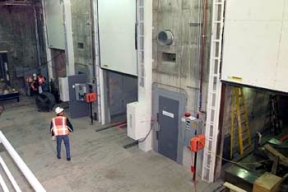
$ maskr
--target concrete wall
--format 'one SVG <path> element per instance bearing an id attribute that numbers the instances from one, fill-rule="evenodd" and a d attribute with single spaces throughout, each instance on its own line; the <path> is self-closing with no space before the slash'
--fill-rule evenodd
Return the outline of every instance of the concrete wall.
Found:
<path id="1" fill-rule="evenodd" d="M 199 31 L 201 24 L 199 24 L 199 11 L 203 11 L 198 0 L 155 0 L 153 3 L 153 24 L 154 28 L 153 33 L 153 56 L 154 60 L 153 69 L 153 81 L 157 83 L 166 84 L 166 88 L 169 89 L 169 86 L 174 86 L 184 90 L 188 94 L 187 111 L 193 112 L 194 116 L 197 111 L 198 101 L 200 72 L 199 59 L 199 41 L 201 38 Z M 208 78 L 207 77 L 208 71 L 210 32 L 210 18 L 211 6 L 208 5 L 207 16 L 208 25 L 205 61 L 204 76 L 204 91 L 206 90 Z M 157 43 L 157 36 L 160 31 L 169 29 L 173 32 L 175 38 L 174 43 L 170 46 L 162 46 Z M 176 54 L 176 62 L 165 62 L 165 58 L 163 58 L 163 53 L 172 53 Z M 205 91 L 203 94 L 203 107 L 205 110 L 206 96 Z M 202 17 L 201 12 L 200 17 Z"/>
<path id="2" fill-rule="evenodd" d="M 191 112 L 194 117 L 197 113 L 199 104 L 199 83 L 200 76 L 199 51 L 201 36 L 200 29 L 202 25 L 199 22 L 199 16 L 202 17 L 202 6 L 198 3 L 204 1 L 192 0 L 153 0 L 153 24 L 154 28 L 153 33 L 153 57 L 154 61 L 153 66 L 153 82 L 161 87 L 172 91 L 186 93 L 187 97 L 187 102 L 186 111 Z M 202 105 L 202 109 L 205 109 L 207 98 L 207 89 L 209 66 L 208 62 L 209 60 L 210 33 L 211 29 L 210 25 L 211 5 L 208 3 L 207 11 L 207 36 L 204 73 Z M 169 46 L 160 45 L 157 41 L 158 33 L 163 30 L 171 30 L 174 35 L 174 43 Z M 183 163 L 188 167 L 191 163 L 190 151 L 184 151 L 184 158 Z M 167 62 L 167 58 L 162 54 L 169 53 L 176 54 L 175 62 Z"/>
<path id="3" fill-rule="evenodd" d="M 15 77 L 15 67 L 22 67 L 33 68 L 38 66 L 37 57 L 37 48 L 35 30 L 35 26 L 34 15 L 32 6 L 0 6 L 0 50 L 4 50 L 8 51 L 8 56 L 9 70 L 12 86 L 19 88 L 23 86 L 23 78 L 19 79 Z M 40 41 L 40 46 L 42 43 L 42 48 L 40 48 L 40 52 L 42 63 L 44 63 L 46 56 L 44 46 L 43 36 L 42 23 L 41 17 L 39 17 L 39 10 L 40 9 L 36 8 L 39 25 L 39 29 L 38 29 Z"/>
<path id="4" fill-rule="evenodd" d="M 84 73 L 87 74 L 88 79 L 91 83 L 94 75 L 93 72 L 92 49 L 91 23 L 90 16 L 90 0 L 71 0 L 72 25 L 73 35 L 74 54 L 75 60 L 75 72 L 76 74 L 80 73 Z"/>
<path id="5" fill-rule="evenodd" d="M 75 74 L 82 73 L 87 73 L 88 81 L 92 82 L 96 80 L 95 73 L 93 68 L 92 49 L 91 14 L 90 16 L 91 11 L 90 0 L 71 0 L 72 23 L 73 37 L 74 52 L 75 62 Z M 127 75 L 110 71 L 107 71 L 107 79 L 105 79 L 108 92 L 107 100 L 109 105 L 110 115 L 113 116 L 121 114 L 125 114 L 126 110 L 126 104 L 137 100 L 137 78 Z M 94 110 L 96 113 L 96 105 Z"/>

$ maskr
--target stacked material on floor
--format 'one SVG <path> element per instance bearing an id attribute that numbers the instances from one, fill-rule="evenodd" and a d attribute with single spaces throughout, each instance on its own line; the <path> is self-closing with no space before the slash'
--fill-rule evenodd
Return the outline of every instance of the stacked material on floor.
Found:
<path id="1" fill-rule="evenodd" d="M 253 188 L 253 192 L 279 192 L 279 187 L 282 180 L 282 178 L 267 172 L 266 172 L 257 179 L 254 183 Z"/>
<path id="2" fill-rule="evenodd" d="M 15 89 L 5 83 L 3 79 L 0 79 L 0 101 L 13 99 L 17 99 L 18 103 L 19 101 L 19 92 Z"/>

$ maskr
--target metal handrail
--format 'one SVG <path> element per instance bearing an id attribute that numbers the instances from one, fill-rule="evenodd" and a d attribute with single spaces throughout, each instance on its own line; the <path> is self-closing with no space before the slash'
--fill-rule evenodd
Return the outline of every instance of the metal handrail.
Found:
<path id="1" fill-rule="evenodd" d="M 46 191 L 42 185 L 31 171 L 22 159 L 18 154 L 10 143 L 1 131 L 0 132 L 0 141 L 8 152 L 16 164 L 28 181 L 35 191 L 40 192 L 46 192 Z M 12 184 L 14 183 L 11 180 Z"/>

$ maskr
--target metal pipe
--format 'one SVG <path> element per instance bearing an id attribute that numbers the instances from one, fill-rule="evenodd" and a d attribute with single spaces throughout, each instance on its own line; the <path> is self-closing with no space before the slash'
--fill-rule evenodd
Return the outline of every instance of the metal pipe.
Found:
<path id="1" fill-rule="evenodd" d="M 40 192 L 44 192 L 46 191 L 42 185 L 41 184 L 28 167 L 12 146 L 7 139 L 3 134 L 1 130 L 0 133 L 0 140 L 12 158 L 26 178 L 35 191 Z"/>
<path id="2" fill-rule="evenodd" d="M 200 104 L 199 109 L 200 112 L 205 112 L 202 109 L 202 104 L 203 82 L 204 74 L 205 58 L 205 52 L 206 38 L 206 34 L 207 10 L 207 0 L 203 0 L 203 8 L 202 25 L 202 33 L 201 38 L 202 36 L 201 45 L 201 49 L 200 66 L 200 96 L 199 94 L 200 102 L 199 100 Z"/>
<path id="3" fill-rule="evenodd" d="M 12 175 L 4 161 L 0 155 L 0 163 L 2 166 L 5 172 L 13 186 L 16 191 L 17 192 L 21 192 L 21 190 L 19 186 Z"/>
<path id="4" fill-rule="evenodd" d="M 33 6 L 33 12 L 35 27 L 35 32 L 36 42 L 37 58 L 38 65 L 41 66 L 41 59 L 40 50 L 39 39 L 38 28 L 38 24 L 36 10 L 35 6 Z"/>
<path id="5" fill-rule="evenodd" d="M 95 39 L 95 32 L 94 27 L 95 23 L 94 18 L 94 14 L 93 10 L 94 12 L 93 0 L 90 0 L 90 24 L 91 34 L 91 38 L 92 44 L 91 42 L 92 50 L 91 48 L 92 56 L 92 61 L 93 77 L 93 82 L 96 81 L 96 60 L 95 43 L 94 45 Z"/>
<path id="6" fill-rule="evenodd" d="M 4 192 L 9 192 L 9 190 L 1 174 L 0 175 L 0 183 L 2 188 Z"/>
<path id="7" fill-rule="evenodd" d="M 201 42 L 202 24 L 202 18 L 201 16 L 203 11 L 202 10 L 202 0 L 198 0 L 198 17 L 197 15 L 199 27 L 197 35 L 198 38 L 197 43 L 197 52 L 196 63 L 197 63 L 196 67 L 195 80 L 197 83 L 198 89 L 195 89 L 194 104 L 194 112 L 197 113 L 201 105 L 200 102 L 201 102 L 200 97 L 200 68 L 201 46 Z"/>

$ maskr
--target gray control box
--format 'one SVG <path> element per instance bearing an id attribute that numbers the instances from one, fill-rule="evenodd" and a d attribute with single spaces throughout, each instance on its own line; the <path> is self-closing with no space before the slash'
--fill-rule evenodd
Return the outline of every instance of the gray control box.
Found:
<path id="1" fill-rule="evenodd" d="M 181 120 L 181 128 L 180 132 L 181 136 L 181 141 L 183 145 L 188 147 L 190 146 L 190 142 L 191 138 L 195 137 L 195 136 L 203 133 L 202 127 L 203 123 L 203 121 L 194 117 L 190 116 L 191 117 L 182 117 Z"/>
<path id="2" fill-rule="evenodd" d="M 76 98 L 77 101 L 85 101 L 85 96 L 88 90 L 87 84 L 75 84 L 75 88 Z"/>

